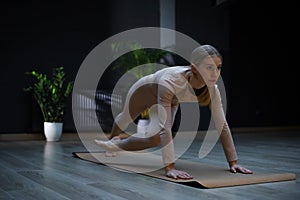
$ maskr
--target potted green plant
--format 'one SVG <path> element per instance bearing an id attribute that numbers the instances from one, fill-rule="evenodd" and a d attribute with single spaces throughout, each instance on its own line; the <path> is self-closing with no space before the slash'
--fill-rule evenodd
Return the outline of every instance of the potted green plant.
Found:
<path id="1" fill-rule="evenodd" d="M 146 132 L 147 127 L 149 123 L 149 114 L 150 108 L 146 108 L 141 114 L 137 124 L 137 132 L 143 134 L 147 133 Z"/>
<path id="2" fill-rule="evenodd" d="M 113 43 L 111 47 L 113 52 L 118 56 L 116 61 L 113 66 L 113 70 L 120 70 L 131 73 L 137 80 L 147 75 L 155 72 L 162 68 L 162 66 L 157 64 L 158 60 L 169 53 L 165 50 L 159 49 L 144 48 L 140 43 L 136 42 L 121 42 L 119 43 Z M 137 133 L 144 134 L 150 121 L 149 118 L 149 114 L 150 108 L 146 108 L 141 114 L 137 120 Z M 119 51 L 124 50 L 130 51 L 122 56 L 121 57 Z"/>
<path id="3" fill-rule="evenodd" d="M 44 133 L 47 141 L 58 141 L 62 135 L 63 125 L 63 121 L 66 105 L 66 101 L 68 97 L 71 93 L 73 87 L 74 81 L 66 82 L 66 75 L 62 66 L 53 68 L 52 76 L 50 79 L 45 73 L 39 73 L 35 71 L 26 72 L 26 74 L 34 77 L 35 81 L 32 86 L 24 88 L 25 91 L 31 93 L 38 104 L 42 113 L 44 121 Z"/>
<path id="4" fill-rule="evenodd" d="M 140 43 L 136 42 L 120 42 L 118 43 L 113 43 L 111 46 L 113 52 L 118 56 L 115 63 L 114 62 L 113 69 L 115 70 L 122 69 L 122 71 L 130 72 L 131 73 L 138 79 L 142 78 L 144 76 L 152 73 L 155 72 L 161 68 L 161 66 L 157 65 L 158 60 L 169 53 L 165 50 L 159 49 L 143 48 L 143 47 Z M 120 56 L 119 55 L 119 51 L 124 50 L 130 51 L 124 55 Z M 144 65 L 148 63 L 147 67 L 136 67 L 139 66 Z"/>

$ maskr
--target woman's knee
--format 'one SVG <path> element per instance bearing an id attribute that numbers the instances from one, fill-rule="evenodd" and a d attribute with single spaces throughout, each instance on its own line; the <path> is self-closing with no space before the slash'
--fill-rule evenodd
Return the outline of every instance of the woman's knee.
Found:
<path id="1" fill-rule="evenodd" d="M 158 134 L 156 134 L 148 138 L 149 142 L 150 143 L 152 147 L 156 147 L 156 146 L 160 145 L 160 135 Z"/>
<path id="2" fill-rule="evenodd" d="M 118 114 L 115 119 L 115 123 L 121 130 L 125 130 L 132 121 L 130 117 L 131 116 L 129 116 L 125 114 L 127 113 L 123 112 L 119 114 Z"/>

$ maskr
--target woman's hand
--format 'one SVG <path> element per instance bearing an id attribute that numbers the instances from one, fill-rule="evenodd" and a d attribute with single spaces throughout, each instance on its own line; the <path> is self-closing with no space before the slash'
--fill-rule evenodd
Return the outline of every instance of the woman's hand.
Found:
<path id="1" fill-rule="evenodd" d="M 174 169 L 170 169 L 172 170 L 168 170 L 166 173 L 166 176 L 171 178 L 178 179 L 193 179 L 193 177 L 187 173 L 187 172 Z"/>
<path id="2" fill-rule="evenodd" d="M 165 167 L 166 176 L 171 178 L 178 179 L 193 179 L 193 177 L 191 175 L 184 171 L 176 170 L 174 167 L 174 163 L 172 163 Z"/>
<path id="3" fill-rule="evenodd" d="M 230 167 L 230 171 L 233 173 L 238 173 L 249 174 L 253 174 L 253 173 L 252 171 L 247 169 L 247 168 L 242 167 L 237 164 L 237 161 L 232 161 L 230 162 L 229 163 Z"/>

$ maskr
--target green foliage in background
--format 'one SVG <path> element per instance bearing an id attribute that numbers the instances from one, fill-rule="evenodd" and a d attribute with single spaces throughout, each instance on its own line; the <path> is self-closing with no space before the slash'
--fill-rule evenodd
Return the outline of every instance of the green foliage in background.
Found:
<path id="1" fill-rule="evenodd" d="M 121 70 L 133 74 L 137 80 L 145 76 L 153 73 L 157 71 L 163 67 L 158 64 L 159 60 L 168 53 L 168 51 L 161 49 L 143 48 L 143 46 L 137 42 L 122 42 L 118 43 L 113 43 L 111 47 L 113 52 L 117 55 L 115 56 L 116 60 L 113 65 L 113 70 Z M 145 119 L 149 119 L 149 108 L 148 108 L 141 114 L 141 118 Z M 121 52 L 129 52 L 123 55 L 119 55 Z"/>
<path id="2" fill-rule="evenodd" d="M 158 70 L 160 68 L 157 64 L 160 58 L 167 54 L 167 51 L 161 49 L 157 49 L 143 48 L 143 46 L 137 42 L 121 42 L 119 43 L 113 43 L 111 46 L 113 52 L 116 53 L 116 61 L 113 66 L 114 71 L 115 70 L 122 69 L 122 71 L 131 71 L 136 78 L 139 79 L 146 75 L 150 74 Z M 123 50 L 129 51 L 129 52 L 123 55 L 118 55 L 118 53 L 122 51 Z M 136 67 L 139 66 L 144 65 L 147 64 L 145 67 Z"/>
<path id="3" fill-rule="evenodd" d="M 45 122 L 63 122 L 64 110 L 65 112 L 67 98 L 71 93 L 73 87 L 74 81 L 70 81 L 66 83 L 66 75 L 63 67 L 57 67 L 53 69 L 52 77 L 48 78 L 46 74 L 36 72 L 36 71 L 27 72 L 26 74 L 35 77 L 35 83 L 31 86 L 24 88 L 24 91 L 29 92 L 33 95 L 34 98 L 37 102 L 41 110 Z"/>

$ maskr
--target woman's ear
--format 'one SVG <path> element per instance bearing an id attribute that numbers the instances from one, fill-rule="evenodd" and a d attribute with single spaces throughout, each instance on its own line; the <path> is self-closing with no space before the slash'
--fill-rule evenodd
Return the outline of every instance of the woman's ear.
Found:
<path id="1" fill-rule="evenodd" d="M 195 64 L 191 64 L 191 70 L 193 74 L 199 74 L 198 70 L 196 68 Z"/>

